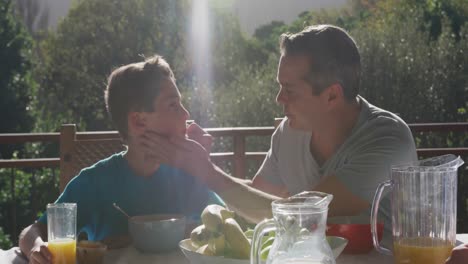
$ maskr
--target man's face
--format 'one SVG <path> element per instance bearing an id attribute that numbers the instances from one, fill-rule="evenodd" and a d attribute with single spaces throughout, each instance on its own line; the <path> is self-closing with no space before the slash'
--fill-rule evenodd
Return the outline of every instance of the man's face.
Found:
<path id="1" fill-rule="evenodd" d="M 181 99 L 181 95 L 174 81 L 170 78 L 166 78 L 161 81 L 161 89 L 159 94 L 153 103 L 154 111 L 146 114 L 146 129 L 149 129 L 164 136 L 170 137 L 173 136 L 184 137 L 186 133 L 186 122 L 189 117 L 189 113 L 182 104 Z"/>
<path id="2" fill-rule="evenodd" d="M 284 115 L 288 117 L 289 125 L 293 128 L 307 131 L 311 131 L 317 129 L 324 117 L 324 112 L 325 106 L 320 95 L 314 95 L 313 90 L 309 82 L 306 81 L 306 77 L 309 71 L 310 61 L 306 56 L 292 55 L 287 56 L 281 56 L 278 69 L 277 78 L 280 88 L 276 98 L 276 101 L 283 106 Z"/>

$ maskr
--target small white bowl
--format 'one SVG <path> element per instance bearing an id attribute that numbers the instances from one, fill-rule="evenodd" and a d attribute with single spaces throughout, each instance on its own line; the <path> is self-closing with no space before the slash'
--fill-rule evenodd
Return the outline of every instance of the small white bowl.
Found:
<path id="1" fill-rule="evenodd" d="M 134 216 L 130 218 L 128 223 L 129 231 L 133 241 L 135 248 L 144 253 L 157 253 L 170 251 L 176 249 L 178 244 L 184 237 L 186 222 L 184 215 L 156 214 L 154 215 Z"/>

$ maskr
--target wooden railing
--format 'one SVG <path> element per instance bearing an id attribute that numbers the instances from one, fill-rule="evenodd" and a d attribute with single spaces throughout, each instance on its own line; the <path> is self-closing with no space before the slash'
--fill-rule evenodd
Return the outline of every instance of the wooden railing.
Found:
<path id="1" fill-rule="evenodd" d="M 245 168 L 246 160 L 251 159 L 261 161 L 265 156 L 266 150 L 255 152 L 246 152 L 246 138 L 252 136 L 271 136 L 275 127 L 231 127 L 229 128 L 206 128 L 207 132 L 211 134 L 215 139 L 221 137 L 231 137 L 233 140 L 233 149 L 229 152 L 222 152 L 212 153 L 211 156 L 214 162 L 230 161 L 234 163 L 233 174 L 237 177 L 243 177 Z M 5 144 L 22 144 L 30 142 L 40 142 L 44 143 L 49 142 L 59 142 L 60 133 L 16 133 L 14 134 L 0 134 L 0 145 Z M 60 158 L 35 158 L 33 159 L 24 159 L 10 160 L 0 159 L 0 168 L 38 168 L 42 167 L 53 168 L 59 167 L 60 162 Z M 468 133 L 468 122 L 462 123 L 436 123 L 414 124 L 409 125 L 413 133 L 424 132 L 463 132 Z M 464 156 L 468 155 L 468 146 L 462 146 L 458 147 L 442 147 L 418 148 L 418 156 L 425 157 L 441 155 L 450 153 Z M 77 132 L 77 139 L 119 138 L 117 131 L 95 131 L 93 132 Z"/>
<path id="2" fill-rule="evenodd" d="M 218 152 L 210 154 L 212 159 L 215 163 L 226 162 L 224 161 L 232 162 L 232 174 L 236 177 L 245 177 L 246 173 L 246 162 L 249 160 L 254 160 L 260 163 L 264 158 L 266 154 L 266 150 L 261 150 L 257 152 L 246 152 L 246 138 L 251 136 L 270 137 L 275 128 L 273 127 L 243 127 L 221 128 L 208 128 L 207 132 L 211 134 L 215 140 L 221 137 L 228 137 L 232 138 L 232 150 L 227 152 Z M 7 160 L 0 158 L 0 168 L 11 168 L 10 181 L 10 190 L 12 194 L 13 204 L 16 203 L 14 194 L 15 186 L 15 169 L 36 168 L 53 168 L 55 174 L 55 169 L 60 167 L 60 159 L 55 157 L 50 158 L 14 159 Z M 17 133 L 15 134 L 0 134 L 0 145 L 11 144 L 23 144 L 32 142 L 51 143 L 59 143 L 60 133 Z M 447 132 L 468 133 L 468 122 L 462 123 L 443 123 L 409 124 L 410 128 L 415 135 L 420 132 Z M 427 157 L 441 155 L 449 153 L 468 157 L 468 147 L 465 145 L 455 147 L 440 147 L 420 148 L 417 150 L 420 157 Z M 77 132 L 77 139 L 118 138 L 119 136 L 116 131 L 99 131 L 95 132 Z M 17 235 L 14 230 L 16 225 L 16 209 L 14 206 L 11 212 L 12 216 L 12 238 L 16 239 Z"/>
<path id="3" fill-rule="evenodd" d="M 207 132 L 211 134 L 214 138 L 229 137 L 233 138 L 233 150 L 229 152 L 220 152 L 212 153 L 211 157 L 214 162 L 218 162 L 229 161 L 234 163 L 233 171 L 236 177 L 241 177 L 243 171 L 245 167 L 245 163 L 246 159 L 262 160 L 265 156 L 267 152 L 245 152 L 246 137 L 251 136 L 270 136 L 274 130 L 274 127 L 233 127 L 229 128 L 206 128 Z M 59 143 L 60 133 L 16 133 L 14 134 L 0 134 L 0 145 L 5 144 L 14 144 L 34 142 L 51 143 Z M 0 159 L 0 168 L 58 168 L 60 165 L 60 158 L 35 158 L 31 159 L 8 159 L 10 160 Z M 96 131 L 94 132 L 77 132 L 77 139 L 87 140 L 91 138 L 96 139 L 103 138 L 119 138 L 118 131 Z"/>

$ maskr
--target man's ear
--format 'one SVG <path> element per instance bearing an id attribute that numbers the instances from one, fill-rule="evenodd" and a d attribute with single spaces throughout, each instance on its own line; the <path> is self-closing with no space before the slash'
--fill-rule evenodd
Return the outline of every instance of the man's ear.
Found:
<path id="1" fill-rule="evenodd" d="M 344 100 L 344 95 L 342 86 L 339 83 L 335 83 L 331 85 L 325 90 L 326 102 L 328 107 L 333 108 L 338 104 Z"/>
<path id="2" fill-rule="evenodd" d="M 137 134 L 140 134 L 144 132 L 146 128 L 146 117 L 144 113 L 138 112 L 130 112 L 128 115 L 128 123 L 129 131 L 132 131 Z"/>

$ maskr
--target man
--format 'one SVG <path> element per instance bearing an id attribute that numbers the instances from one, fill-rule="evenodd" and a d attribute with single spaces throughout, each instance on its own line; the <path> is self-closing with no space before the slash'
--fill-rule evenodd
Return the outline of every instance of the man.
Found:
<path id="1" fill-rule="evenodd" d="M 173 148 L 165 153 L 154 151 L 153 155 L 198 177 L 219 194 L 230 207 L 251 221 L 258 221 L 271 215 L 270 203 L 275 199 L 295 194 L 307 190 L 314 190 L 330 193 L 334 195 L 329 212 L 329 216 L 363 216 L 368 217 L 374 193 L 378 184 L 388 179 L 391 165 L 412 162 L 417 159 L 414 141 L 408 126 L 398 116 L 369 104 L 365 99 L 358 95 L 361 69 L 359 51 L 354 41 L 343 29 L 329 25 L 310 26 L 297 34 L 282 34 L 281 39 L 281 57 L 279 63 L 277 79 L 280 87 L 276 100 L 282 107 L 286 117 L 273 134 L 269 153 L 252 181 L 235 179 L 225 173 L 205 159 L 201 146 L 189 140 L 174 140 L 166 142 L 161 138 L 153 137 L 154 142 L 145 142 L 148 147 L 167 143 L 166 149 Z M 390 225 L 390 213 L 387 201 L 382 201 L 382 216 L 388 229 Z"/>

